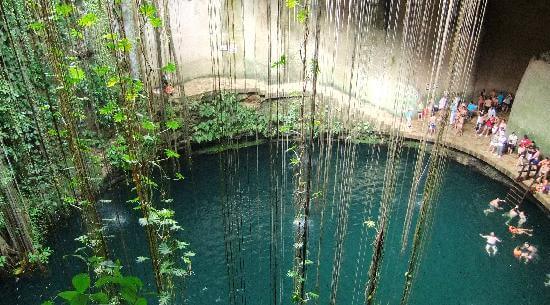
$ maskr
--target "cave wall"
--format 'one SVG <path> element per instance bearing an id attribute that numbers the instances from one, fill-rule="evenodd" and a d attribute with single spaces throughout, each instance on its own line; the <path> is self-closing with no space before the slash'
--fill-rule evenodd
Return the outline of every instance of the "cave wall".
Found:
<path id="1" fill-rule="evenodd" d="M 519 132 L 520 136 L 527 133 L 536 142 L 546 156 L 550 154 L 550 92 L 550 63 L 543 60 L 532 59 L 529 63 L 518 89 L 509 120 L 508 126 L 508 130 Z"/>
<path id="2" fill-rule="evenodd" d="M 531 58 L 544 52 L 550 50 L 550 0 L 531 0 L 527 1 L 517 0 L 489 0 L 486 14 L 485 27 L 478 54 L 479 54 L 475 75 L 475 91 L 479 92 L 483 88 L 488 91 L 492 89 L 503 89 L 514 93 L 518 87 Z"/>
<path id="3" fill-rule="evenodd" d="M 415 105 L 418 99 L 426 100 L 428 85 L 437 90 L 437 95 L 441 94 L 449 77 L 448 64 L 452 46 L 451 42 L 444 43 L 444 59 L 439 70 L 434 67 L 439 63 L 433 60 L 437 38 L 440 32 L 442 11 L 447 9 L 433 5 L 431 14 L 424 16 L 426 20 L 421 20 L 426 29 L 425 37 L 416 37 L 415 43 L 424 47 L 414 58 L 405 54 L 408 49 L 403 47 L 403 29 L 387 32 L 388 23 L 386 2 L 374 1 L 366 3 L 362 15 L 359 4 L 352 7 L 344 5 L 351 2 L 342 1 L 338 11 L 327 11 L 323 3 L 322 8 L 319 55 L 319 84 L 341 90 L 359 100 L 393 112 L 404 112 L 404 104 Z M 300 61 L 303 25 L 296 21 L 297 10 L 290 10 L 284 6 L 285 2 L 276 0 L 262 1 L 247 0 L 191 1 L 169 0 L 169 12 L 176 53 L 184 81 L 221 75 L 219 76 L 250 79 L 250 89 L 254 89 L 257 81 L 270 82 L 270 84 L 300 82 L 302 65 Z M 155 68 L 156 55 L 153 35 L 149 32 L 148 62 Z M 307 48 L 309 59 L 313 58 L 314 43 L 312 27 Z M 279 68 L 271 67 L 284 53 L 287 64 Z M 392 20 L 391 24 L 401 24 L 406 9 L 400 8 L 398 22 Z M 288 94 L 293 92 L 271 92 L 271 94 Z M 319 96 L 329 96 L 322 91 Z M 458 9 L 453 17 L 457 18 Z M 467 85 L 472 84 L 468 78 Z M 164 50 L 164 56 L 169 52 Z"/>

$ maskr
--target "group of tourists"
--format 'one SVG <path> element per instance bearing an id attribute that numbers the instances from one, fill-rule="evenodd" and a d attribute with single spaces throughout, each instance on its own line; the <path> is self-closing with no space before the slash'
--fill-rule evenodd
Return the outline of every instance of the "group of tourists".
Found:
<path id="1" fill-rule="evenodd" d="M 439 124 L 448 117 L 449 124 L 458 136 L 462 136 L 465 122 L 477 116 L 475 123 L 474 135 L 489 138 L 488 152 L 498 158 L 502 158 L 505 154 L 512 155 L 516 154 L 518 171 L 517 181 L 533 178 L 532 191 L 546 194 L 550 193 L 550 187 L 548 180 L 550 161 L 548 157 L 543 158 L 540 149 L 526 134 L 520 140 L 516 132 L 509 132 L 505 115 L 511 109 L 513 102 L 513 94 L 504 92 L 498 92 L 494 89 L 487 95 L 485 90 L 481 91 L 477 103 L 470 101 L 467 105 L 458 94 L 449 95 L 446 91 L 436 104 L 433 99 L 424 108 L 420 107 L 417 114 L 420 121 L 428 118 L 428 135 L 434 135 Z M 408 126 L 412 128 L 412 108 L 406 114 Z M 452 103 L 448 103 L 452 96 Z"/>
<path id="2" fill-rule="evenodd" d="M 444 114 L 447 109 L 451 110 L 448 117 L 450 125 L 458 136 L 462 136 L 465 122 L 471 119 L 478 113 L 475 131 L 480 135 L 492 135 L 499 134 L 497 131 L 506 126 L 506 120 L 500 118 L 495 114 L 498 112 L 508 112 L 513 102 L 513 98 L 511 94 L 505 94 L 503 91 L 497 94 L 494 89 L 489 96 L 482 90 L 477 104 L 473 101 L 466 103 L 458 94 L 454 94 L 451 103 L 451 97 L 446 91 L 436 104 L 433 99 L 429 101 L 425 107 L 419 107 L 417 114 L 420 121 L 428 118 L 428 131 L 429 135 L 435 134 L 438 125 L 444 118 Z M 406 114 L 409 129 L 412 125 L 411 123 L 412 117 L 412 108 Z"/>
<path id="3" fill-rule="evenodd" d="M 488 151 L 499 158 L 506 154 L 512 155 L 516 154 L 517 161 L 518 175 L 515 180 L 521 181 L 527 179 L 534 178 L 531 191 L 548 194 L 550 190 L 548 182 L 548 178 L 550 167 L 550 160 L 548 156 L 543 158 L 540 149 L 533 140 L 530 139 L 527 135 L 523 135 L 522 139 L 518 141 L 518 137 L 514 131 L 507 135 L 507 128 L 506 119 L 495 116 L 480 113 L 478 119 L 475 132 L 481 137 L 482 135 L 491 136 L 489 144 Z"/>
<path id="4" fill-rule="evenodd" d="M 507 218 L 505 224 L 508 228 L 509 233 L 514 237 L 521 235 L 533 236 L 533 229 L 523 228 L 524 225 L 527 221 L 527 216 L 525 212 L 521 210 L 517 204 L 508 211 L 501 215 Z M 513 250 L 513 256 L 519 260 L 527 263 L 535 259 L 537 255 L 538 249 L 533 245 L 528 242 L 524 242 L 523 244 L 516 246 Z M 497 244 L 503 241 L 497 237 L 494 232 L 491 232 L 487 235 L 479 234 L 482 238 L 486 239 L 486 243 L 485 250 L 489 256 L 495 256 L 498 251 Z M 504 210 L 503 206 L 508 202 L 499 198 L 489 201 L 489 207 L 483 211 L 486 216 L 498 210 Z M 515 220 L 517 216 L 518 220 L 515 226 L 510 223 Z"/>

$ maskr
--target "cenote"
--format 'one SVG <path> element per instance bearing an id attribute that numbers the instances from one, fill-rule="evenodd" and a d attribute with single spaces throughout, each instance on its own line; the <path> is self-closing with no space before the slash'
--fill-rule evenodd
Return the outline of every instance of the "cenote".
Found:
<path id="1" fill-rule="evenodd" d="M 550 16 L 550 1 L 444 0 L 186 0 L 0 0 L 0 305 L 455 305 L 550 304 L 550 184 L 550 147 L 546 96 L 550 96 L 550 35 L 543 32 Z M 504 215 L 517 214 L 508 227 Z"/>
<path id="2" fill-rule="evenodd" d="M 184 228 L 182 235 L 196 254 L 192 262 L 193 275 L 175 289 L 176 303 L 200 305 L 215 304 L 290 304 L 293 280 L 288 276 L 294 255 L 294 234 L 297 226 L 292 199 L 292 165 L 281 168 L 282 160 L 273 156 L 282 148 L 275 144 L 264 144 L 219 153 L 198 155 L 193 158 L 192 170 L 183 172 L 184 180 L 171 182 L 164 187 L 174 200 L 164 204 L 174 210 L 177 220 Z M 408 304 L 534 304 L 548 304 L 550 292 L 544 285 L 550 262 L 550 227 L 547 217 L 532 201 L 522 205 L 528 214 L 527 227 L 534 229 L 534 237 L 519 236 L 512 239 L 499 212 L 485 216 L 483 212 L 489 200 L 506 194 L 507 187 L 468 167 L 449 160 L 439 196 L 430 235 Z M 337 240 L 337 227 L 348 221 L 343 240 L 340 275 L 336 293 L 336 304 L 363 304 L 365 286 L 376 228 L 366 225 L 367 220 L 376 221 L 382 189 L 387 147 L 362 144 L 356 147 L 356 160 L 354 164 L 342 164 L 344 150 L 342 145 L 333 149 L 326 194 L 313 201 L 311 209 L 309 258 L 313 261 L 308 269 L 306 289 L 310 291 L 318 290 L 318 304 L 329 304 Z M 50 243 L 54 251 L 45 273 L 36 273 L 19 279 L 2 282 L 0 303 L 14 305 L 37 304 L 62 290 L 67 289 L 72 275 L 86 268 L 79 259 L 70 255 L 80 245 L 73 240 L 83 232 L 80 223 L 72 221 L 58 225 L 51 234 Z M 155 291 L 150 263 L 136 263 L 137 256 L 147 256 L 147 243 L 137 215 L 126 201 L 131 198 L 130 187 L 121 182 L 100 197 L 107 202 L 101 207 L 109 246 L 125 267 L 124 271 L 142 278 L 148 291 Z M 416 152 L 416 148 L 404 148 L 397 172 L 396 194 L 391 213 L 376 300 L 377 304 L 398 304 L 401 297 L 410 246 L 401 254 L 402 231 Z M 527 240 L 539 248 L 540 256 L 529 264 L 518 262 L 512 255 L 512 249 Z M 493 231 L 502 239 L 497 256 L 489 258 L 484 250 L 485 241 L 478 234 Z M 343 195 L 341 180 L 344 172 L 352 178 L 348 198 Z M 314 170 L 320 165 L 316 154 L 312 161 Z M 324 221 L 321 227 L 321 213 L 324 204 Z M 347 219 L 340 215 L 347 208 Z M 318 289 L 316 285 L 317 271 L 319 275 Z"/>

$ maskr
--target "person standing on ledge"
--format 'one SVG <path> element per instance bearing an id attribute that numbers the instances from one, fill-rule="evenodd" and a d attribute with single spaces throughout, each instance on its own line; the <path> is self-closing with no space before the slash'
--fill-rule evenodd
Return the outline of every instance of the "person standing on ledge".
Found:
<path id="1" fill-rule="evenodd" d="M 499 238 L 495 236 L 494 232 L 491 232 L 490 235 L 484 235 L 480 234 L 479 233 L 480 237 L 485 238 L 487 243 L 486 244 L 485 249 L 488 255 L 490 256 L 494 256 L 497 254 L 498 250 L 496 244 L 498 242 L 502 242 Z"/>

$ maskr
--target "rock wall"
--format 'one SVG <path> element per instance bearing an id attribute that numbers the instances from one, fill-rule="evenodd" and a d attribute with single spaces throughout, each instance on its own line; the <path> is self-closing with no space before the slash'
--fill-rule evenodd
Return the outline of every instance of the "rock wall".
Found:
<path id="1" fill-rule="evenodd" d="M 347 1 L 323 1 L 320 25 L 319 68 L 319 83 L 339 89 L 361 100 L 397 113 L 402 109 L 396 109 L 396 100 L 407 100 L 408 104 L 414 103 L 425 94 L 428 83 L 442 92 L 449 74 L 446 63 L 453 44 L 448 41 L 444 44 L 447 56 L 439 72 L 439 82 L 433 85 L 435 72 L 433 57 L 438 33 L 443 22 L 439 19 L 445 10 L 434 5 L 431 14 L 421 15 L 427 19 L 422 21 L 428 30 L 423 38 L 412 39 L 416 44 L 424 43 L 423 53 L 414 58 L 405 54 L 411 47 L 402 47 L 402 33 L 406 33 L 401 22 L 396 31 L 386 31 L 387 27 L 397 23 L 394 19 L 388 20 L 388 1 L 373 1 L 359 2 L 351 7 Z M 279 0 L 257 1 L 249 0 L 219 1 L 192 1 L 170 0 L 168 6 L 176 53 L 185 81 L 203 77 L 221 76 L 250 79 L 250 87 L 254 88 L 256 80 L 268 81 L 272 84 L 279 83 L 299 82 L 302 75 L 300 57 L 302 53 L 303 25 L 297 21 L 298 9 L 290 10 Z M 308 58 L 313 58 L 314 42 L 314 29 L 312 24 L 307 48 Z M 148 50 L 150 63 L 155 67 L 154 44 L 152 41 Z M 277 68 L 272 67 L 284 54 L 287 63 Z M 403 19 L 405 8 L 401 7 L 399 20 Z M 338 5 L 342 7 L 326 9 L 325 5 Z M 459 10 L 452 14 L 457 19 Z M 282 92 L 270 92 L 273 96 Z"/>
<path id="2" fill-rule="evenodd" d="M 478 92 L 484 88 L 488 91 L 492 89 L 503 89 L 515 92 L 519 86 L 522 76 L 532 57 L 550 49 L 550 0 L 489 0 L 486 16 L 484 33 L 479 48 L 477 67 L 475 71 L 475 91 Z"/>
<path id="3" fill-rule="evenodd" d="M 543 60 L 532 59 L 529 64 L 521 80 L 512 109 L 508 125 L 508 130 L 517 132 L 528 135 L 535 140 L 537 144 L 545 155 L 550 155 L 550 63 Z"/>

